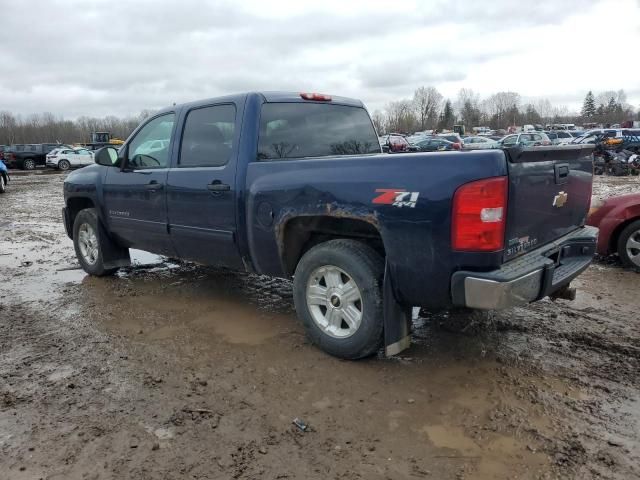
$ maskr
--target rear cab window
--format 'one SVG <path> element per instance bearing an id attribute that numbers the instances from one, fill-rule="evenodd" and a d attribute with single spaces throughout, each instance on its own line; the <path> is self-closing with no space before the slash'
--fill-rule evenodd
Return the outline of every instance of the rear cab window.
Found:
<path id="1" fill-rule="evenodd" d="M 307 158 L 342 155 L 354 155 L 380 153 L 380 145 L 375 130 L 367 112 L 364 108 L 326 103 L 313 103 L 292 102 L 288 103 L 266 103 L 262 106 L 257 158 L 262 161 L 298 158 Z"/>

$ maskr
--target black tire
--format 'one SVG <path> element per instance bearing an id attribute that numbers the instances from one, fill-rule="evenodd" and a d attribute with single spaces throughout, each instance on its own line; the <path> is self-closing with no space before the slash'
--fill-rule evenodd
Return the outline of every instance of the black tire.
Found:
<path id="1" fill-rule="evenodd" d="M 0 173 L 0 194 L 5 193 L 6 189 L 6 179 L 3 174 L 2 176 Z"/>
<path id="2" fill-rule="evenodd" d="M 22 167 L 23 170 L 34 170 L 36 167 L 35 160 L 30 158 L 28 158 L 23 160 Z"/>
<path id="3" fill-rule="evenodd" d="M 94 208 L 87 208 L 79 212 L 75 218 L 73 228 L 73 237 L 74 247 L 78 261 L 85 272 L 91 275 L 98 276 L 104 276 L 111 275 L 116 272 L 119 268 L 110 268 L 108 269 L 104 267 L 102 251 L 100 240 L 98 219 Z M 80 241 L 81 243 L 79 232 L 85 223 L 95 234 L 97 246 L 97 255 L 93 263 L 86 259 L 81 250 Z"/>
<path id="4" fill-rule="evenodd" d="M 70 166 L 70 162 L 67 160 L 63 160 L 60 160 L 58 164 L 58 169 L 64 171 L 69 170 Z"/>
<path id="5" fill-rule="evenodd" d="M 625 227 L 619 235 L 617 245 L 617 251 L 623 265 L 636 271 L 636 272 L 640 272 L 640 263 L 635 263 L 628 253 L 627 248 L 627 243 L 630 239 L 635 240 L 640 242 L 640 220 L 636 220 Z M 637 248 L 639 257 L 636 262 L 640 261 L 640 248 Z M 632 253 L 637 249 L 631 249 Z"/>
<path id="6" fill-rule="evenodd" d="M 357 359 L 373 355 L 380 347 L 383 340 L 383 304 L 382 283 L 384 271 L 384 260 L 375 250 L 361 242 L 344 239 L 338 239 L 322 243 L 312 248 L 303 255 L 296 268 L 294 279 L 294 301 L 298 317 L 302 322 L 310 340 L 326 352 L 337 357 L 348 359 Z M 307 299 L 307 287 L 315 271 L 324 266 L 337 267 L 354 280 L 361 294 L 361 319 L 356 332 L 345 338 L 334 338 L 327 333 L 314 321 Z"/>

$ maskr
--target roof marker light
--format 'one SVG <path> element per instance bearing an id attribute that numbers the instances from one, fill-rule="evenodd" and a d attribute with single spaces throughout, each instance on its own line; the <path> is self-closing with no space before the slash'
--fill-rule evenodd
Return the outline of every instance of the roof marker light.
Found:
<path id="1" fill-rule="evenodd" d="M 300 93 L 301 98 L 306 99 L 304 100 L 321 101 L 330 101 L 332 100 L 331 96 L 323 94 L 317 93 Z"/>

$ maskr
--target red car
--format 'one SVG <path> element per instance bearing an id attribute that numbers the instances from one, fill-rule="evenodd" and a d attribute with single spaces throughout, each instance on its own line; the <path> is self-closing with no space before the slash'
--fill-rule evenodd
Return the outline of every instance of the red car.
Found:
<path id="1" fill-rule="evenodd" d="M 384 153 L 399 153 L 406 152 L 410 151 L 410 145 L 404 136 L 396 134 L 390 134 L 381 138 L 380 142 Z"/>
<path id="2" fill-rule="evenodd" d="M 600 229 L 597 247 L 597 252 L 602 255 L 617 253 L 624 265 L 640 273 L 640 194 L 629 194 L 602 200 L 593 200 L 587 223 Z"/>

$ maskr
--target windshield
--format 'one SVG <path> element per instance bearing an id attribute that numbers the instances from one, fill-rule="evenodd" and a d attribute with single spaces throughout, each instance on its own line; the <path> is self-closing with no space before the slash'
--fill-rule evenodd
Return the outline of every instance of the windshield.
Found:
<path id="1" fill-rule="evenodd" d="M 380 153 L 380 144 L 369 116 L 364 108 L 329 104 L 307 103 L 267 103 L 262 106 L 258 147 L 258 160 L 364 154 Z"/>

